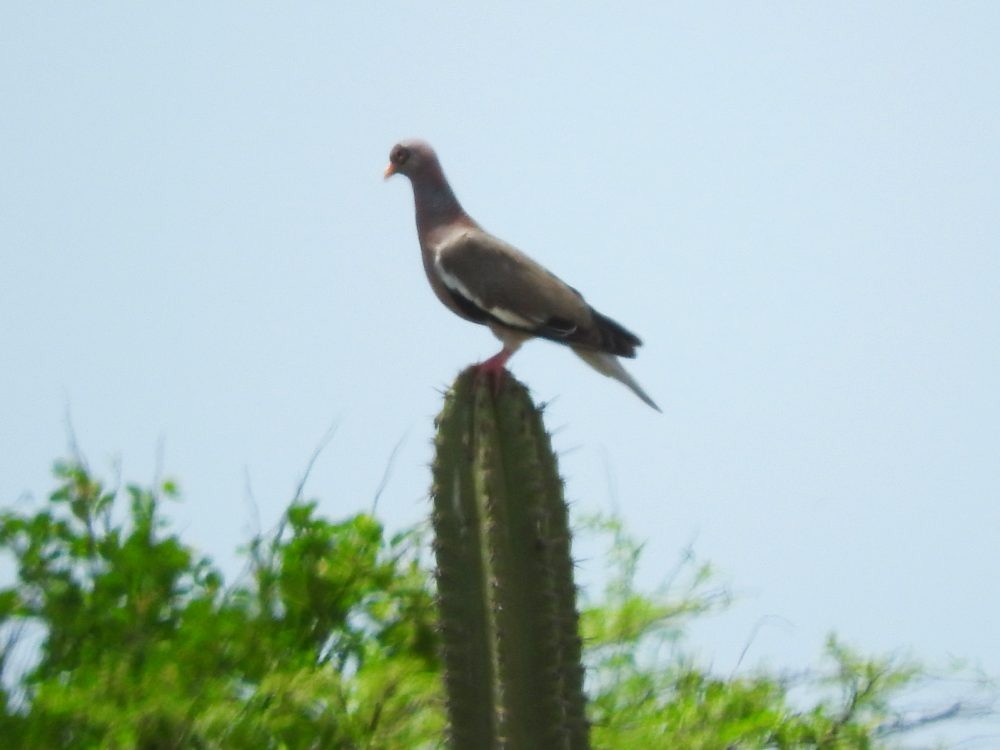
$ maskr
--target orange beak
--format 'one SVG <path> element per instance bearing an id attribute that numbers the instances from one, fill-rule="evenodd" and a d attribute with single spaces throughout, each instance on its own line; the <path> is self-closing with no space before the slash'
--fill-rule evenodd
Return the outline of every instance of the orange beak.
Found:
<path id="1" fill-rule="evenodd" d="M 396 165 L 390 162 L 386 167 L 384 171 L 384 179 L 388 179 L 395 174 L 397 170 Z"/>

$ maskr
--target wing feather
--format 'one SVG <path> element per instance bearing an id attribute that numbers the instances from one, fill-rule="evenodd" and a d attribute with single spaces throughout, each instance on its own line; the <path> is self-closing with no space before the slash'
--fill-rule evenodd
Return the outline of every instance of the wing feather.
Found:
<path id="1" fill-rule="evenodd" d="M 578 292 L 542 266 L 512 246 L 481 230 L 465 228 L 434 248 L 434 271 L 460 308 L 475 321 L 495 323 L 558 342 L 633 357 L 640 340 L 618 324 L 593 310 Z"/>

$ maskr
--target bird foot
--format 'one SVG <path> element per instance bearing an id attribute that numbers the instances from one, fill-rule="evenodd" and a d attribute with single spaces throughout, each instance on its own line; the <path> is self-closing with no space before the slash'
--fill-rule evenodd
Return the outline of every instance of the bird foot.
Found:
<path id="1" fill-rule="evenodd" d="M 505 349 L 476 366 L 478 375 L 489 380 L 492 387 L 493 395 L 497 396 L 502 388 L 506 373 L 505 365 L 513 353 Z"/>

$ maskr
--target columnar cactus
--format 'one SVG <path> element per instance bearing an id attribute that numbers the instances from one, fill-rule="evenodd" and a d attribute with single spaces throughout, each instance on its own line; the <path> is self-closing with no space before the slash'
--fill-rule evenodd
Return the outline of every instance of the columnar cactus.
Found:
<path id="1" fill-rule="evenodd" d="M 453 750 L 581 750 L 589 747 L 567 510 L 555 458 L 540 415 L 524 386 L 508 375 L 496 395 L 491 381 L 470 368 L 458 375 L 437 421 L 436 455 L 433 467 L 433 520 L 446 685 Z"/>

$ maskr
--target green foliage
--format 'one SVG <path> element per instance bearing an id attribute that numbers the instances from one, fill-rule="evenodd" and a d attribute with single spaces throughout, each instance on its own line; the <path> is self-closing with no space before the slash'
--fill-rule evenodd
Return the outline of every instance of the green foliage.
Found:
<path id="1" fill-rule="evenodd" d="M 425 571 L 418 564 L 419 538 L 413 531 L 387 539 L 379 522 L 363 514 L 333 524 L 315 515 L 315 503 L 293 503 L 276 533 L 250 543 L 248 580 L 226 589 L 220 573 L 168 531 L 159 511 L 162 501 L 173 497 L 176 489 L 168 482 L 154 491 L 128 486 L 126 519 L 115 522 L 117 494 L 93 480 L 80 465 L 57 465 L 60 483 L 47 508 L 29 516 L 8 512 L 0 516 L 0 546 L 14 555 L 18 573 L 17 585 L 0 592 L 0 620 L 7 625 L 35 624 L 46 630 L 38 663 L 19 678 L 15 694 L 3 693 L 2 730 L 8 747 L 39 748 L 360 748 L 433 746 L 441 731 L 432 594 Z"/>
<path id="2" fill-rule="evenodd" d="M 0 672 L 0 736 L 3 747 L 24 749 L 311 748 L 407 750 L 444 747 L 445 714 L 431 576 L 422 561 L 426 540 L 416 530 L 389 536 L 375 518 L 360 514 L 335 523 L 318 516 L 315 502 L 293 502 L 276 531 L 251 540 L 246 574 L 228 586 L 218 570 L 172 532 L 160 510 L 178 494 L 173 484 L 109 490 L 77 463 L 56 466 L 57 488 L 42 508 L 0 513 L 0 555 L 13 562 L 17 580 L 0 591 Z M 660 592 L 641 593 L 633 582 L 642 551 L 615 519 L 597 519 L 587 525 L 609 543 L 609 579 L 603 593 L 585 606 L 580 617 L 585 640 L 593 744 L 602 749 L 884 748 L 913 726 L 962 714 L 952 710 L 904 720 L 898 701 L 925 674 L 914 665 L 860 656 L 831 638 L 824 668 L 803 681 L 763 672 L 723 678 L 699 667 L 683 653 L 682 639 L 692 619 L 726 605 L 726 596 L 711 587 L 711 570 L 687 559 Z M 25 671 L 11 661 L 17 635 L 39 635 L 38 661 Z M 804 683 L 811 698 L 792 701 L 789 690 Z"/>
<path id="3" fill-rule="evenodd" d="M 642 547 L 626 534 L 618 518 L 587 518 L 585 524 L 608 538 L 612 572 L 599 602 L 585 608 L 581 619 L 587 647 L 593 744 L 605 750 L 628 750 L 632 748 L 670 748 L 674 750 L 747 750 L 752 748 L 854 750 L 897 747 L 901 735 L 933 723 L 976 712 L 976 706 L 954 703 L 945 711 L 916 712 L 904 710 L 902 700 L 928 678 L 927 673 L 916 664 L 897 658 L 862 657 L 832 636 L 828 640 L 821 669 L 801 672 L 795 677 L 764 672 L 718 677 L 693 662 L 680 647 L 691 620 L 729 605 L 727 592 L 710 587 L 713 570 L 687 553 L 659 593 L 653 596 L 639 592 L 634 582 Z M 792 689 L 804 690 L 812 699 L 805 707 L 790 698 Z"/>

